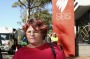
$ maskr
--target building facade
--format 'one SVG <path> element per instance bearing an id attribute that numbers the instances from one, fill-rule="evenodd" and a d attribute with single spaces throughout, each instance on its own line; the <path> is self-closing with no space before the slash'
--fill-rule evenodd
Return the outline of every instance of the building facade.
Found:
<path id="1" fill-rule="evenodd" d="M 90 0 L 74 0 L 74 6 L 75 18 L 76 32 L 77 36 L 76 34 L 76 41 L 75 39 L 76 43 L 75 41 L 76 45 L 76 50 L 75 48 L 76 52 L 76 56 L 90 56 Z"/>
<path id="2" fill-rule="evenodd" d="M 78 33 L 77 39 L 78 43 L 86 43 L 90 44 L 90 38 L 89 40 L 90 36 L 90 0 L 74 0 L 74 5 L 75 19 L 77 31 L 77 35 Z"/>

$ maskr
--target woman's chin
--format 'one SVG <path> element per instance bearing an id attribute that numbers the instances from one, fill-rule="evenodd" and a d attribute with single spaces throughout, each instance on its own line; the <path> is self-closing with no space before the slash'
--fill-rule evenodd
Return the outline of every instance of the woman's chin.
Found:
<path id="1" fill-rule="evenodd" d="M 30 41 L 31 44 L 35 44 L 37 42 L 33 41 Z"/>

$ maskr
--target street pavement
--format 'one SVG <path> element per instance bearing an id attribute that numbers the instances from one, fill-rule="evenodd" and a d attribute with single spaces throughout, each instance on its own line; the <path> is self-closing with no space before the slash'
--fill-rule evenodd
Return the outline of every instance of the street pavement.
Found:
<path id="1" fill-rule="evenodd" d="M 80 57 L 68 58 L 65 59 L 90 59 L 90 56 L 80 56 Z M 12 59 L 13 55 L 9 55 L 4 53 L 3 55 L 2 53 L 3 59 Z"/>
<path id="2" fill-rule="evenodd" d="M 65 59 L 90 59 L 90 56 L 80 56 L 80 57 L 68 58 Z"/>
<path id="3" fill-rule="evenodd" d="M 78 57 L 72 58 L 65 58 L 68 59 L 90 59 L 90 56 L 84 57 L 83 55 L 82 57 Z M 12 59 L 13 55 L 3 55 L 3 59 Z"/>
<path id="4" fill-rule="evenodd" d="M 90 59 L 90 56 L 85 57 L 87 56 L 83 56 L 81 57 L 77 57 L 73 59 Z"/>
<path id="5" fill-rule="evenodd" d="M 12 59 L 13 55 L 9 55 L 8 53 L 2 53 L 2 55 L 3 59 Z"/>
<path id="6" fill-rule="evenodd" d="M 3 55 L 3 59 L 12 59 L 13 55 Z"/>

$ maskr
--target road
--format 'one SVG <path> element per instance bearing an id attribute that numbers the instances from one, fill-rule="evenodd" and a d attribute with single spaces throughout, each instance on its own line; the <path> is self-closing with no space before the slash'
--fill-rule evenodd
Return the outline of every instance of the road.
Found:
<path id="1" fill-rule="evenodd" d="M 3 59 L 12 59 L 13 55 L 10 55 L 6 53 L 2 53 L 2 55 Z"/>
<path id="2" fill-rule="evenodd" d="M 13 55 L 10 55 L 6 53 L 1 54 L 3 55 L 3 59 L 12 59 Z M 90 56 L 79 56 L 81 57 L 69 58 L 65 58 L 68 59 L 90 59 Z"/>
<path id="3" fill-rule="evenodd" d="M 12 59 L 13 55 L 3 55 L 3 59 Z"/>

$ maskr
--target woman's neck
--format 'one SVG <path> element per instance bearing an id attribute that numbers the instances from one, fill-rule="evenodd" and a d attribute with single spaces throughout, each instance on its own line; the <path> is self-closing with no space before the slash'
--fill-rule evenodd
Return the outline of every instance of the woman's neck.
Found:
<path id="1" fill-rule="evenodd" d="M 42 41 L 41 42 L 33 44 L 29 43 L 27 46 L 27 47 L 34 48 L 41 46 L 46 42 Z"/>

